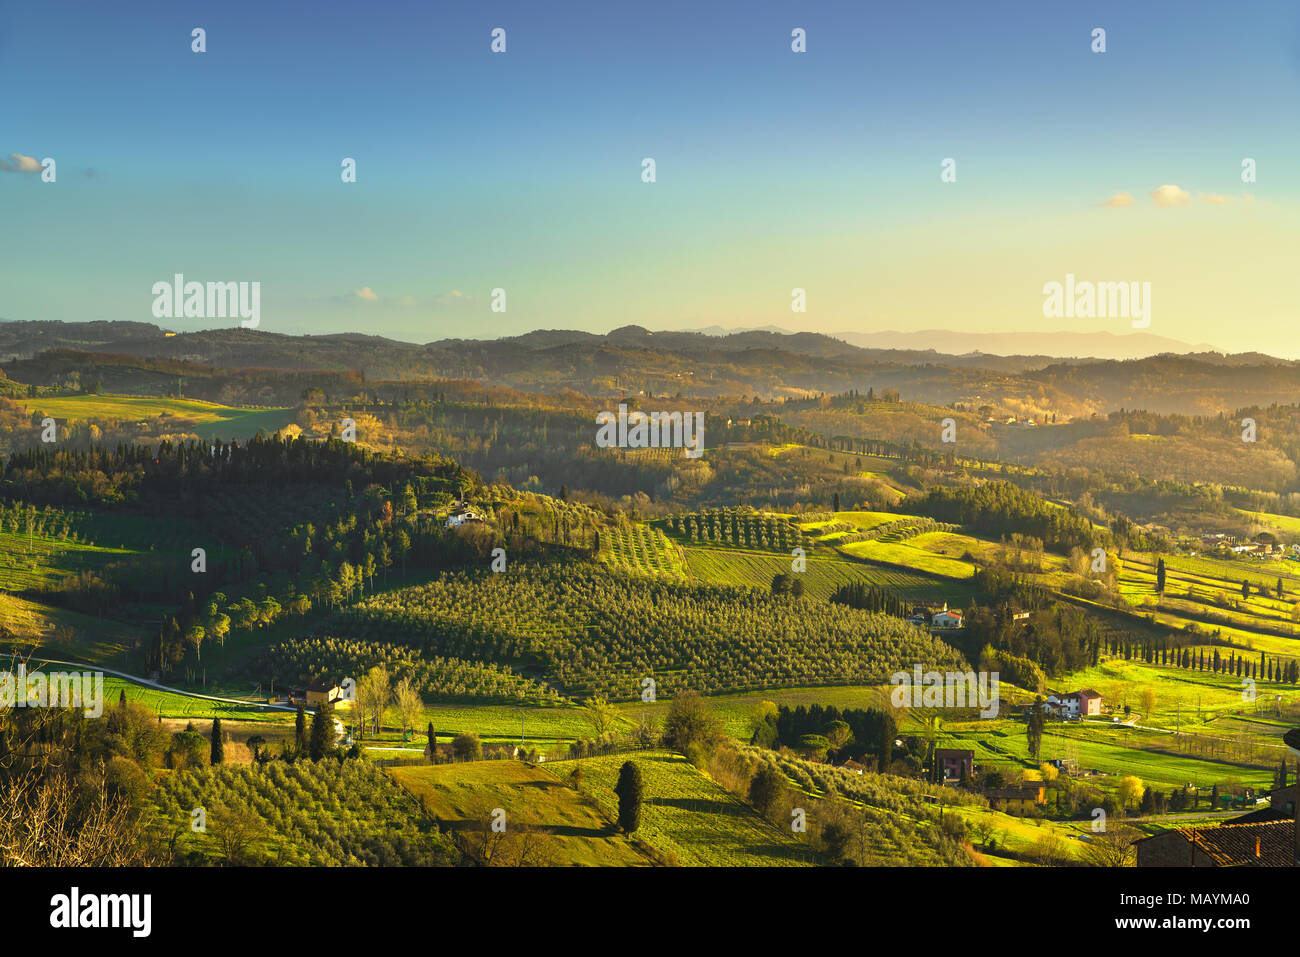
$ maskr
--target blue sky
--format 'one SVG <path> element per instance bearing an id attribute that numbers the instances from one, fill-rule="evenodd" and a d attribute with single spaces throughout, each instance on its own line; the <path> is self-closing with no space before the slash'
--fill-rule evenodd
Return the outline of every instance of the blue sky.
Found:
<path id="1" fill-rule="evenodd" d="M 769 325 L 829 332 L 883 329 L 1044 330 L 1042 284 L 1065 277 L 1153 283 L 1153 334 L 1293 355 L 1300 251 L 1300 5 L 1280 2 L 1212 3 L 542 3 L 511 3 L 9 3 L 0 12 L 0 157 L 55 158 L 57 183 L 23 172 L 0 172 L 0 214 L 9 238 L 0 261 L 0 317 L 153 321 L 151 285 L 181 271 L 187 279 L 262 282 L 262 330 L 290 332 L 367 331 L 411 340 L 515 334 L 540 327 L 604 330 L 634 321 L 652 328 Z M 1070 320 L 1069 330 L 1128 331 L 1122 321 Z M 358 160 L 358 183 L 340 183 L 342 158 Z M 808 312 L 791 313 L 791 288 L 807 289 Z M 492 28 L 507 30 L 507 53 L 489 52 Z M 790 52 L 792 28 L 807 30 L 808 53 Z M 207 30 L 207 53 L 191 53 L 191 28 Z M 1241 183 L 1242 158 L 1257 160 L 1258 183 Z M 1175 185 L 1182 200 L 1159 206 L 1151 193 Z M 507 289 L 507 313 L 489 311 L 494 287 Z M 641 182 L 641 158 L 656 159 L 658 182 Z M 1090 51 L 1092 28 L 1107 30 L 1107 53 Z M 957 182 L 940 182 L 940 162 L 957 160 Z M 176 330 L 234 322 L 170 320 Z M 1103 205 L 1127 192 L 1131 205 Z"/>

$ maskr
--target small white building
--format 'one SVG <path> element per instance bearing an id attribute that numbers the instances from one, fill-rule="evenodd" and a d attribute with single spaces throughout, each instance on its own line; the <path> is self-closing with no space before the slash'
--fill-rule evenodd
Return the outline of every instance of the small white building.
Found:
<path id="1" fill-rule="evenodd" d="M 932 616 L 931 622 L 932 626 L 938 628 L 959 628 L 963 627 L 963 619 L 962 612 L 954 610 L 948 610 L 946 608 Z"/>
<path id="2" fill-rule="evenodd" d="M 452 509 L 449 513 L 445 524 L 446 528 L 457 527 L 469 522 L 484 522 L 484 517 L 471 507 L 461 504 Z"/>

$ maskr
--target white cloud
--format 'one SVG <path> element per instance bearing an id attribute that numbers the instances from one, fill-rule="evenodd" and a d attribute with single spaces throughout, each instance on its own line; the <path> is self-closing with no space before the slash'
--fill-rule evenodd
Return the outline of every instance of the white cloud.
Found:
<path id="1" fill-rule="evenodd" d="M 1114 195 L 1100 205 L 1115 207 L 1125 207 L 1130 206 L 1135 202 L 1130 192 L 1122 192 Z"/>
<path id="2" fill-rule="evenodd" d="M 1190 198 L 1189 192 L 1175 185 L 1166 184 L 1152 191 L 1151 195 L 1157 206 L 1165 207 L 1186 205 Z"/>
<path id="3" fill-rule="evenodd" d="M 368 285 L 358 290 L 356 290 L 354 294 L 356 298 L 368 301 L 378 301 L 379 297 Z"/>
<path id="4" fill-rule="evenodd" d="M 10 153 L 7 160 L 0 159 L 0 170 L 19 173 L 40 173 L 42 169 L 41 163 L 34 157 L 16 153 Z"/>

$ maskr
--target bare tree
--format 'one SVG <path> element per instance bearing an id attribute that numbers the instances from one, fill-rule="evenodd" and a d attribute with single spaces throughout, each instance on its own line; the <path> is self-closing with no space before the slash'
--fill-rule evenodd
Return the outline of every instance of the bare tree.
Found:
<path id="1" fill-rule="evenodd" d="M 147 839 L 142 817 L 133 812 L 128 801 L 108 796 L 102 767 L 92 775 L 86 787 L 79 789 L 65 772 L 51 771 L 42 781 L 32 774 L 0 783 L 0 866 L 81 867 L 106 867 L 155 865 L 161 863 L 160 856 Z"/>
<path id="2" fill-rule="evenodd" d="M 1099 867 L 1123 867 L 1131 864 L 1134 854 L 1134 845 L 1140 834 L 1131 827 L 1117 826 L 1092 836 L 1084 851 L 1084 859 L 1089 865 Z"/>

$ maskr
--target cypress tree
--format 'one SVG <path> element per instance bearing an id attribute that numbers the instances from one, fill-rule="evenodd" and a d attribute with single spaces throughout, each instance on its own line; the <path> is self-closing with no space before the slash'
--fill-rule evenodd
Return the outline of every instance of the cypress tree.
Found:
<path id="1" fill-rule="evenodd" d="M 429 722 L 427 728 L 428 752 L 431 763 L 437 763 L 437 740 L 432 722 Z"/>
<path id="2" fill-rule="evenodd" d="M 643 787 L 641 774 L 638 764 L 628 760 L 621 767 L 618 781 L 614 789 L 619 799 L 618 823 L 624 833 L 631 834 L 640 827 Z"/>
<path id="3" fill-rule="evenodd" d="M 323 706 L 317 709 L 313 717 L 310 734 L 309 753 L 311 760 L 318 761 L 326 755 L 330 749 L 329 734 L 326 723 L 328 719 Z"/>
<path id="4" fill-rule="evenodd" d="M 300 700 L 297 704 L 297 709 L 295 721 L 295 744 L 299 753 L 305 752 L 307 745 L 307 730 L 305 713 L 303 704 Z"/>
<path id="5" fill-rule="evenodd" d="M 223 763 L 223 746 L 221 722 L 219 718 L 214 718 L 212 724 L 210 739 L 211 746 L 210 753 L 210 762 L 213 766 Z"/>

